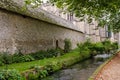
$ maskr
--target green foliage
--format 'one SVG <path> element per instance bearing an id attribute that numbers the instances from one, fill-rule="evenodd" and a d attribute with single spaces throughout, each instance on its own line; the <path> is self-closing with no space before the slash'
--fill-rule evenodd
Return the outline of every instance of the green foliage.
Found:
<path id="1" fill-rule="evenodd" d="M 65 46 L 64 44 L 64 52 L 67 53 L 71 51 L 71 46 L 72 48 L 71 43 L 72 42 L 68 39 L 65 39 L 64 42 Z"/>
<path id="2" fill-rule="evenodd" d="M 66 68 L 67 66 L 71 66 L 70 65 L 75 63 L 79 61 L 87 58 L 91 56 L 83 55 L 84 56 L 79 55 L 75 55 L 77 54 L 73 52 L 72 54 L 71 52 L 71 56 L 68 57 L 64 56 L 65 57 L 62 56 L 61 58 L 57 57 L 60 59 L 56 60 L 50 61 L 45 62 L 48 64 L 44 65 L 44 67 L 37 66 L 31 67 L 35 70 L 35 74 L 34 71 L 32 74 L 31 72 L 29 76 L 28 74 L 29 78 L 32 77 L 32 80 L 35 80 L 34 78 L 38 77 L 37 78 L 36 80 L 38 79 L 41 79 L 49 75 L 50 75 L 56 71 L 62 68 Z"/>
<path id="3" fill-rule="evenodd" d="M 4 64 L 1 60 L 0 62 L 0 66 L 3 66 Z"/>
<path id="4" fill-rule="evenodd" d="M 45 57 L 47 54 L 47 52 L 42 50 L 41 51 L 34 53 L 30 54 L 33 58 L 37 60 L 45 58 Z"/>
<path id="5" fill-rule="evenodd" d="M 84 49 L 81 54 L 82 54 L 82 57 L 87 57 L 85 56 L 89 57 L 90 53 L 90 51 L 88 47 L 84 47 Z"/>
<path id="6" fill-rule="evenodd" d="M 24 0 L 25 4 L 25 7 L 27 7 L 27 5 L 31 5 L 33 7 L 31 8 L 35 8 L 39 6 L 40 6 L 41 3 L 43 3 L 42 0 Z"/>
<path id="7" fill-rule="evenodd" d="M 24 55 L 23 57 L 22 55 L 22 61 L 25 62 L 29 62 L 35 60 L 32 56 L 28 55 Z"/>
<path id="8" fill-rule="evenodd" d="M 75 51 L 71 51 L 69 54 L 65 54 L 61 56 L 54 58 L 50 58 L 39 60 L 28 62 L 23 63 L 13 64 L 8 65 L 9 70 L 10 69 L 13 68 L 22 72 L 23 75 L 25 75 L 27 79 L 28 78 L 27 80 L 40 80 L 42 79 L 37 79 L 39 75 L 39 70 L 43 70 L 43 73 L 47 75 L 49 75 L 55 71 L 56 71 L 63 68 L 67 66 L 69 66 L 75 63 L 85 59 L 89 57 L 84 57 L 86 56 L 82 57 L 81 54 L 80 56 L 78 50 L 73 50 Z M 1 66 L 0 69 L 4 69 L 5 66 Z M 31 75 L 26 76 L 27 75 L 27 73 L 31 73 L 29 74 Z M 25 67 L 20 67 L 20 66 L 24 66 Z M 47 72 L 45 71 L 44 70 L 47 70 Z M 29 78 L 27 77 L 30 76 L 29 77 Z"/>
<path id="9" fill-rule="evenodd" d="M 115 42 L 113 43 L 112 44 L 112 50 L 117 50 L 118 48 L 118 44 L 119 43 Z"/>
<path id="10" fill-rule="evenodd" d="M 104 50 L 104 45 L 100 42 L 96 42 L 98 43 L 95 43 L 94 49 L 96 52 L 101 54 L 104 53 L 105 49 Z"/>
<path id="11" fill-rule="evenodd" d="M 57 57 L 59 55 L 57 54 L 63 55 L 63 51 L 60 49 L 48 49 L 50 50 L 44 51 L 42 50 L 38 52 L 30 54 L 33 58 L 37 60 L 47 58 L 53 57 Z"/>
<path id="12" fill-rule="evenodd" d="M 7 53 L 0 53 L 0 66 L 4 65 L 5 64 L 11 64 L 12 62 L 12 55 L 11 55 Z"/>
<path id="13" fill-rule="evenodd" d="M 81 57 L 88 56 L 89 56 L 90 52 L 89 48 L 87 47 L 89 46 L 86 42 L 85 44 L 83 43 L 79 44 L 77 44 L 80 54 L 81 55 L 83 56 Z M 86 47 L 86 45 L 87 45 L 87 46 Z"/>
<path id="14" fill-rule="evenodd" d="M 15 70 L 4 70 L 0 71 L 0 80 L 24 80 L 22 76 L 21 77 L 20 73 Z"/>
<path id="15" fill-rule="evenodd" d="M 98 20 L 98 26 L 103 26 L 107 25 L 110 28 L 114 30 L 112 31 L 116 31 L 114 32 L 120 31 L 120 10 L 119 12 L 120 8 L 120 2 L 119 0 L 113 1 L 115 0 L 49 0 L 59 8 L 62 8 L 63 10 L 63 7 L 65 11 L 71 12 L 75 14 L 76 16 L 82 20 L 87 20 L 89 24 L 90 23 L 95 19 L 97 22 Z"/>
<path id="16" fill-rule="evenodd" d="M 47 70 L 40 70 L 38 71 L 39 77 L 38 78 L 40 79 L 45 77 L 49 75 L 48 74 Z"/>
<path id="17" fill-rule="evenodd" d="M 55 64 L 50 64 L 52 63 L 49 64 L 45 66 L 45 71 L 46 69 L 49 74 L 50 74 L 54 72 L 54 70 Z"/>
<path id="18" fill-rule="evenodd" d="M 4 62 L 3 56 L 2 58 L 2 54 L 0 54 L 0 66 L 4 65 L 3 60 Z"/>
<path id="19" fill-rule="evenodd" d="M 13 63 L 14 63 L 27 62 L 35 60 L 31 55 L 26 55 L 14 54 L 13 59 Z"/>
<path id="20" fill-rule="evenodd" d="M 42 50 L 38 52 L 29 54 L 22 54 L 21 52 L 13 54 L 13 55 L 6 53 L 1 53 L 0 56 L 0 66 L 4 65 L 5 64 L 18 63 L 24 62 L 28 62 L 36 60 L 45 59 L 43 58 L 57 57 L 59 53 L 59 57 L 61 55 L 63 55 L 63 50 L 61 49 L 50 49 L 46 51 L 44 51 Z"/>
<path id="21" fill-rule="evenodd" d="M 118 48 L 118 43 L 116 42 L 113 43 L 108 40 L 106 40 L 102 42 L 105 50 L 103 50 L 107 53 L 111 53 L 109 52 L 116 51 Z"/>
<path id="22" fill-rule="evenodd" d="M 59 53 L 61 56 L 63 52 L 61 51 L 59 50 L 61 49 L 49 49 L 51 50 L 47 50 L 48 55 L 46 56 L 47 58 L 52 57 L 57 57 Z"/>
<path id="23" fill-rule="evenodd" d="M 27 77 L 28 80 L 38 80 L 47 76 L 48 76 L 48 71 L 46 69 L 39 66 L 34 66 L 35 72 L 34 71 L 29 73 Z"/>
<path id="24" fill-rule="evenodd" d="M 91 55 L 92 56 L 97 54 L 110 53 L 114 53 L 118 48 L 118 44 L 116 43 L 117 42 L 113 43 L 108 40 L 102 41 L 104 42 L 91 43 L 90 40 L 87 40 L 85 43 L 81 43 L 77 45 L 80 53 L 81 55 L 86 55 L 90 53 Z M 84 57 L 85 56 L 83 56 L 83 57 Z"/>
<path id="25" fill-rule="evenodd" d="M 102 42 L 104 46 L 105 52 L 108 53 L 112 50 L 112 43 L 108 40 L 106 40 Z"/>
<path id="26" fill-rule="evenodd" d="M 87 20 L 88 23 L 92 23 L 95 19 L 98 23 L 97 27 L 98 25 L 98 27 L 101 26 L 106 26 L 106 25 L 110 28 L 115 32 L 119 32 L 120 30 L 120 17 L 119 19 L 120 15 L 120 2 L 119 0 L 113 1 L 115 0 L 50 0 L 51 3 L 56 5 L 57 7 L 62 9 L 66 12 L 70 12 L 74 13 L 76 17 L 77 17 L 81 20 Z M 31 5 L 34 7 L 38 7 L 42 2 L 42 0 L 24 0 L 26 4 L 27 7 L 27 5 Z M 32 5 L 33 3 L 35 5 Z"/>
<path id="27" fill-rule="evenodd" d="M 38 79 L 38 75 L 32 72 L 30 72 L 27 77 L 27 80 L 37 80 Z"/>
<path id="28" fill-rule="evenodd" d="M 73 53 L 72 51 L 69 55 L 68 53 L 69 57 L 65 56 L 66 55 L 68 54 L 66 54 L 64 55 L 60 57 L 56 57 L 60 59 L 56 60 L 52 60 L 54 61 L 48 60 L 46 60 L 48 61 L 44 63 L 48 63 L 42 67 L 38 66 L 36 66 L 32 67 L 32 71 L 34 68 L 35 72 L 35 74 L 33 74 L 34 72 L 32 74 L 31 72 L 29 76 L 28 74 L 29 78 L 32 77 L 32 79 L 32 80 L 36 80 L 34 79 L 33 78 L 34 78 L 38 77 L 36 78 L 41 79 L 49 75 L 58 70 L 62 68 L 66 68 L 67 66 L 71 66 L 70 65 L 75 63 L 79 61 L 87 58 L 91 56 L 87 56 L 89 53 L 86 55 L 82 55 L 84 56 L 79 55 L 77 51 L 77 56 L 74 50 Z"/>

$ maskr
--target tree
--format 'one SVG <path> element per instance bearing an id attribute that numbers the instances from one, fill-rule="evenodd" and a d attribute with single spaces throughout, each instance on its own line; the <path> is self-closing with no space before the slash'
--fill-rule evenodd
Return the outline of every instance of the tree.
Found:
<path id="1" fill-rule="evenodd" d="M 87 20 L 89 24 L 90 23 L 95 19 L 97 22 L 98 20 L 98 26 L 105 26 L 105 25 L 112 29 L 115 33 L 116 32 L 120 31 L 120 17 L 119 19 L 120 15 L 120 0 L 50 0 L 51 3 L 56 5 L 57 7 L 74 13 L 77 18 L 78 16 L 80 20 Z M 27 4 L 29 1 L 36 4 L 37 2 L 37 5 L 40 1 L 41 3 L 41 0 L 25 0 L 28 1 Z"/>

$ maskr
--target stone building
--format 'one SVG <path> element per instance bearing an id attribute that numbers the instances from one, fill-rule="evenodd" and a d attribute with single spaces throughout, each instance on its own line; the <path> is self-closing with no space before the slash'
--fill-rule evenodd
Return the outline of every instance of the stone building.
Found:
<path id="1" fill-rule="evenodd" d="M 68 21 L 52 14 L 45 11 L 39 8 L 35 8 L 34 10 L 31 6 L 28 6 L 28 9 L 24 10 L 24 7 L 23 7 L 25 4 L 23 0 L 0 0 L 0 52 L 6 52 L 13 53 L 17 52 L 28 53 L 36 52 L 40 50 L 44 50 L 58 47 L 63 48 L 64 46 L 64 40 L 66 39 L 70 39 L 72 43 L 72 48 L 75 48 L 77 43 L 83 42 L 85 39 L 84 33 L 77 28 L 79 27 L 77 27 Z"/>
<path id="2" fill-rule="evenodd" d="M 64 13 L 59 14 L 60 9 L 59 11 L 56 7 L 55 9 L 56 13 L 53 12 L 53 13 L 49 11 L 50 12 L 45 11 L 46 8 L 48 11 L 47 7 L 44 7 L 44 10 L 38 7 L 39 8 L 32 8 L 31 6 L 27 6 L 27 9 L 25 9 L 24 4 L 25 6 L 24 0 L 0 0 L 0 52 L 5 52 L 14 53 L 18 52 L 27 53 L 37 52 L 37 51 L 49 49 L 58 47 L 63 48 L 64 46 L 64 40 L 66 39 L 70 39 L 72 44 L 72 48 L 75 48 L 77 43 L 84 42 L 86 39 L 86 37 L 92 38 L 90 39 L 95 42 L 100 41 L 101 41 L 102 38 L 106 38 L 101 36 L 100 32 L 104 33 L 102 32 L 106 29 L 103 29 L 101 32 L 100 29 L 97 30 L 95 29 L 96 21 L 95 24 L 88 24 L 85 22 L 80 22 L 72 16 L 72 14 L 68 15 L 70 13 L 66 14 L 62 14 Z M 53 7 L 52 5 L 51 8 L 49 6 L 49 10 L 52 9 Z"/>
<path id="3" fill-rule="evenodd" d="M 101 28 L 103 27 L 95 27 L 97 26 L 97 22 L 95 21 L 94 21 L 90 24 L 87 23 L 87 21 L 81 21 L 77 18 L 76 18 L 74 14 L 68 12 L 64 12 L 64 11 L 58 8 L 54 5 L 50 4 L 52 3 L 46 2 L 48 3 L 44 3 L 39 7 L 42 8 L 44 10 L 50 12 L 48 13 L 53 13 L 53 14 L 62 18 L 68 21 L 73 23 L 75 26 L 76 27 L 81 31 L 83 32 L 86 38 L 90 38 L 91 40 L 91 41 L 95 42 L 104 41 L 106 38 L 109 39 L 114 42 L 115 41 L 119 40 L 117 39 L 113 36 L 117 36 L 112 32 L 108 32 L 108 31 L 107 27 Z"/>

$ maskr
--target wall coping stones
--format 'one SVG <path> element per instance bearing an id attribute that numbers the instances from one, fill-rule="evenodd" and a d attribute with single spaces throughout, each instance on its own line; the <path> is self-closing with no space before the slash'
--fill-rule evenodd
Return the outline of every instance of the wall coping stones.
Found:
<path id="1" fill-rule="evenodd" d="M 77 28 L 79 27 L 77 27 L 72 23 L 71 22 L 59 17 L 52 14 L 39 8 L 40 7 L 36 8 L 33 8 L 29 6 L 28 5 L 26 10 L 24 10 L 24 6 L 25 6 L 24 0 L 0 0 L 0 8 L 5 9 L 9 11 L 11 11 L 19 14 L 28 16 L 33 18 L 36 19 L 44 21 L 50 23 L 61 26 L 62 27 L 73 30 L 83 33 L 84 32 L 80 31 L 81 30 Z"/>

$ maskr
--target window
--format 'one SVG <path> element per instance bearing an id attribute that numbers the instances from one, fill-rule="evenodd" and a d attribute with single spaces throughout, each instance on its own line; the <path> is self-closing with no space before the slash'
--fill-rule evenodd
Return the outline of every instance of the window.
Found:
<path id="1" fill-rule="evenodd" d="M 108 28 L 108 26 L 105 26 L 105 33 L 107 38 L 111 38 L 112 34 L 112 33 Z"/>

